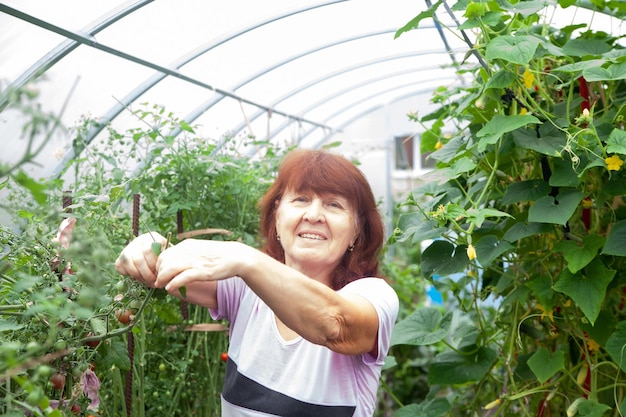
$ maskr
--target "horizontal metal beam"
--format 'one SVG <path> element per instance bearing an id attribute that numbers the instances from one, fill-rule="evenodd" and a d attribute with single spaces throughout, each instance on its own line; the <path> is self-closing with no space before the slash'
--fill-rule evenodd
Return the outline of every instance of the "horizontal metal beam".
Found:
<path id="1" fill-rule="evenodd" d="M 81 43 L 70 39 L 66 39 L 42 57 L 13 81 L 11 83 L 0 96 L 0 113 L 8 104 L 11 92 L 20 88 L 40 76 L 62 59 L 82 44 Z M 140 0 L 121 7 L 113 11 L 95 23 L 83 29 L 82 32 L 87 33 L 92 36 L 96 34 L 135 11 L 155 0 Z M 0 12 L 4 7 L 0 3 Z"/>
<path id="2" fill-rule="evenodd" d="M 368 108 L 339 124 L 339 128 L 343 131 L 351 124 L 374 112 L 382 109 L 387 106 L 406 99 L 425 94 L 432 93 L 432 89 L 417 89 L 395 97 L 392 99 L 384 103 L 377 104 Z M 315 149 L 319 148 L 337 133 L 335 132 L 330 132 L 325 136 L 312 147 Z M 304 135 L 306 137 L 316 129 L 311 129 Z M 350 108 L 347 106 L 344 111 Z"/>
<path id="3" fill-rule="evenodd" d="M 394 33 L 397 29 L 388 29 L 355 35 L 350 37 L 318 46 L 313 48 L 296 54 L 287 58 L 274 63 L 254 73 L 248 77 L 233 85 L 230 91 L 234 91 L 245 86 L 260 77 L 267 74 L 276 69 L 302 58 L 320 51 L 336 46 L 357 40 L 387 34 Z M 224 97 L 212 97 L 198 106 L 185 116 L 184 120 L 190 123 L 194 121 L 207 111 L 224 99 Z M 255 118 L 264 113 L 264 112 L 255 113 Z M 180 131 L 173 131 L 172 135 L 176 136 Z M 273 105 L 279 104 L 276 101 Z"/>
<path id="4" fill-rule="evenodd" d="M 80 34 L 60 27 L 4 5 L 0 4 L 0 11 L 7 13 L 40 27 L 99 50 L 165 74 L 180 79 L 189 83 L 214 92 L 228 97 L 249 105 L 302 122 L 333 130 L 330 126 L 321 125 L 317 122 L 303 118 L 245 98 L 234 93 L 227 91 L 186 75 L 175 69 L 169 68 L 127 53 L 115 48 L 99 43 L 93 36 Z"/>
<path id="5" fill-rule="evenodd" d="M 179 69 L 190 62 L 212 50 L 242 35 L 285 18 L 318 8 L 343 2 L 348 0 L 331 0 L 312 5 L 288 10 L 282 13 L 253 23 L 242 28 L 236 29 L 217 38 L 215 38 L 184 54 L 171 63 L 168 67 L 171 68 Z M 90 127 L 85 139 L 87 144 L 104 129 L 104 126 L 115 118 L 125 110 L 142 95 L 166 78 L 168 74 L 157 72 L 138 85 L 131 91 L 122 98 L 103 115 L 98 119 L 102 122 L 99 125 Z M 234 92 L 234 89 L 230 88 L 225 90 Z M 219 99 L 226 98 L 222 94 Z M 193 121 L 184 119 L 190 123 Z"/>
<path id="6" fill-rule="evenodd" d="M 287 93 L 273 102 L 272 105 L 275 106 L 284 101 L 307 89 L 311 88 L 320 83 L 327 80 L 347 73 L 356 70 L 369 66 L 394 60 L 421 56 L 431 54 L 440 54 L 439 50 L 431 51 L 415 51 L 374 58 L 365 62 L 359 63 L 339 69 L 334 72 L 324 75 L 314 80 L 310 80 Z M 246 127 L 246 123 L 240 123 L 229 133 L 233 137 Z M 258 111 L 248 118 L 249 123 L 266 113 Z M 431 66 L 426 69 L 440 69 L 442 66 Z"/>

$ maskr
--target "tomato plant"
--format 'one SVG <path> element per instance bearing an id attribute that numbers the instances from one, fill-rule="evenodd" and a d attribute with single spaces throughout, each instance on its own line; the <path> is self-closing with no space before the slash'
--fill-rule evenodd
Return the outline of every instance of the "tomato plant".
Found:
<path id="1" fill-rule="evenodd" d="M 84 151 L 68 164 L 64 173 L 72 179 L 64 185 L 63 180 L 17 182 L 0 178 L 0 187 L 11 188 L 11 196 L 1 204 L 13 212 L 15 227 L 0 226 L 0 247 L 7 248 L 0 258 L 0 329 L 0 413 L 20 412 L 24 404 L 39 406 L 48 402 L 64 414 L 88 409 L 91 403 L 98 404 L 98 415 L 219 415 L 219 394 L 224 368 L 219 366 L 220 354 L 227 349 L 227 333 L 188 331 L 188 326 L 212 321 L 207 310 L 188 305 L 160 290 L 151 290 L 115 272 L 113 261 L 133 234 L 132 210 L 127 209 L 135 194 L 142 196 L 139 211 L 141 230 L 176 231 L 180 225 L 186 230 L 209 228 L 228 230 L 230 234 L 206 237 L 220 239 L 240 239 L 256 245 L 257 223 L 256 202 L 264 190 L 281 155 L 269 146 L 267 158 L 254 162 L 238 155 L 228 141 L 219 150 L 212 141 L 193 137 L 188 126 L 179 138 L 166 136 L 182 123 L 158 106 L 136 113 L 140 127 L 121 133 L 110 130 L 108 139 L 89 147 L 81 141 L 86 131 L 98 121 L 85 118 L 77 126 L 75 144 Z M 161 395 L 147 402 L 141 392 L 155 392 Z M 132 147 L 128 152 L 109 153 L 117 147 Z M 142 169 L 136 172 L 126 169 L 142 161 Z M 152 128 L 144 128 L 144 117 L 152 118 Z M 132 410 L 126 410 L 126 398 L 131 395 Z M 68 195 L 73 199 L 69 209 L 63 206 Z M 198 397 L 191 393 L 199 390 L 211 394 Z M 39 366 L 43 361 L 58 372 Z"/>

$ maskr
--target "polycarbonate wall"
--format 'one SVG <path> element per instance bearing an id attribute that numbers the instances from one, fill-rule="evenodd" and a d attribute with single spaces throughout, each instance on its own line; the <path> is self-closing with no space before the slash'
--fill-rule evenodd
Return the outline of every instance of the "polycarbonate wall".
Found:
<path id="1" fill-rule="evenodd" d="M 62 123 L 72 129 L 85 114 L 110 123 L 118 132 L 137 125 L 137 120 L 126 108 L 137 109 L 142 102 L 161 105 L 196 126 L 201 137 L 217 140 L 228 134 L 243 137 L 249 134 L 287 144 L 315 147 L 333 139 L 375 147 L 377 139 L 388 153 L 390 138 L 419 128 L 408 123 L 405 115 L 410 111 L 428 112 L 430 94 L 437 86 L 461 84 L 450 64 L 475 65 L 466 56 L 469 46 L 444 27 L 456 27 L 453 17 L 440 8 L 437 15 L 443 26 L 438 28 L 432 19 L 421 22 L 420 28 L 394 39 L 395 31 L 427 8 L 427 1 L 414 0 L 288 1 L 243 1 L 169 0 L 118 2 L 22 0 L 0 2 L 0 78 L 4 92 L 10 84 L 17 86 L 29 80 L 36 70 L 47 69 L 43 79 L 30 88 L 37 88 L 44 110 L 62 114 Z M 545 21 L 588 23 L 592 29 L 623 35 L 623 21 L 574 7 L 565 10 L 549 9 Z M 71 156 L 72 131 L 59 131 L 37 159 L 40 164 L 29 168 L 34 175 L 51 175 Z M 0 136 L 8 148 L 2 159 L 22 155 L 26 141 L 20 138 L 21 121 L 14 112 L 1 112 Z M 102 133 L 91 131 L 92 137 Z"/>
<path id="2" fill-rule="evenodd" d="M 278 141 L 313 146 L 361 115 L 410 92 L 420 92 L 425 102 L 433 88 L 440 84 L 457 82 L 452 70 L 443 70 L 452 60 L 432 22 L 425 27 L 394 40 L 395 31 L 425 8 L 425 3 L 410 1 L 343 1 L 325 2 L 243 1 L 211 2 L 199 1 L 160 1 L 128 3 L 69 1 L 63 3 L 44 1 L 10 1 L 3 4 L 27 15 L 12 16 L 13 10 L 0 14 L 1 38 L 0 77 L 5 87 L 39 66 L 52 65 L 36 87 L 46 110 L 59 112 L 67 101 L 63 123 L 71 127 L 85 114 L 113 120 L 113 126 L 121 131 L 138 123 L 124 107 L 136 108 L 142 102 L 161 104 L 189 122 L 200 125 L 200 136 L 218 139 L 226 134 L 253 134 L 262 139 L 269 135 Z M 41 157 L 49 163 L 51 154 L 60 155 L 59 148 L 68 156 L 70 136 L 59 135 Z M 13 152 L 18 153 L 19 123 L 3 122 L 2 136 L 12 144 Z M 88 33 L 133 6 L 133 11 L 93 35 Z M 58 54 L 69 52 L 55 63 L 56 56 L 47 55 L 56 48 Z M 454 49 L 467 49 L 456 38 Z M 161 67 L 172 72 L 165 75 L 155 69 Z M 454 59 L 462 59 L 462 51 Z"/>

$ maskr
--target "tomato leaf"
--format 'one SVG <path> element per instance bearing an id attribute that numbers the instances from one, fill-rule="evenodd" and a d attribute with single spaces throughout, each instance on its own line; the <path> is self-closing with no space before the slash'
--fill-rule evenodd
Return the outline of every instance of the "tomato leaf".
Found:
<path id="1" fill-rule="evenodd" d="M 23 328 L 24 326 L 23 324 L 19 324 L 12 322 L 7 321 L 5 320 L 1 320 L 0 323 L 0 333 L 5 332 L 11 332 L 19 330 Z"/>
<path id="2" fill-rule="evenodd" d="M 126 343 L 116 338 L 111 338 L 109 343 L 101 343 L 102 349 L 103 360 L 108 367 L 114 365 L 123 371 L 129 370 L 131 365 L 128 355 L 128 349 Z"/>
<path id="3" fill-rule="evenodd" d="M 33 197 L 38 204 L 43 205 L 46 203 L 47 199 L 46 190 L 46 186 L 36 181 L 23 171 L 21 170 L 12 176 L 16 183 L 27 189 Z"/>
<path id="4" fill-rule="evenodd" d="M 102 319 L 95 317 L 93 317 L 89 319 L 89 323 L 91 328 L 96 335 L 103 335 L 107 333 L 107 324 Z"/>
<path id="5" fill-rule="evenodd" d="M 151 247 L 152 250 L 155 255 L 158 256 L 161 254 L 162 248 L 162 244 L 159 242 L 152 242 Z"/>

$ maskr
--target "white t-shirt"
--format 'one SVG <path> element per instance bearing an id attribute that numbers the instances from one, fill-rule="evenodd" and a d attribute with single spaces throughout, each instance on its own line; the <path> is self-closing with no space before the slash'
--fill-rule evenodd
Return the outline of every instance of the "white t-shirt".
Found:
<path id="1" fill-rule="evenodd" d="M 394 291 L 384 280 L 377 278 L 363 278 L 349 284 L 337 292 L 358 294 L 369 300 L 375 308 L 379 319 L 378 342 L 378 358 L 365 354 L 352 356 L 336 353 L 325 347 L 314 344 L 300 337 L 287 341 L 280 336 L 273 312 L 239 277 L 218 282 L 217 293 L 218 308 L 210 311 L 214 319 L 227 319 L 230 323 L 230 339 L 227 368 L 222 396 L 222 417 L 250 417 L 271 416 L 294 417 L 371 417 L 375 409 L 381 368 L 388 350 L 392 329 L 398 314 L 398 298 Z"/>

